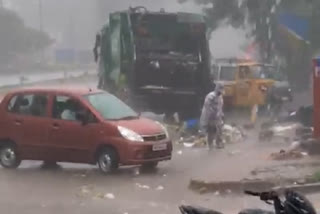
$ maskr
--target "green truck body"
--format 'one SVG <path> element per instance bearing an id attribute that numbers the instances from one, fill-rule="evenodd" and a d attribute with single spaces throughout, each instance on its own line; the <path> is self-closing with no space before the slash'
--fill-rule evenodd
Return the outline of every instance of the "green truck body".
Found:
<path id="1" fill-rule="evenodd" d="M 96 43 L 94 51 L 96 60 L 99 64 L 99 88 L 113 92 L 139 111 L 150 110 L 157 113 L 162 113 L 171 114 L 177 111 L 182 117 L 190 118 L 198 115 L 205 95 L 211 90 L 210 69 L 210 54 L 207 36 L 207 31 L 204 17 L 198 14 L 182 13 L 150 12 L 142 7 L 136 7 L 125 11 L 112 13 L 109 17 L 109 23 L 103 27 L 101 31 L 97 36 Z"/>

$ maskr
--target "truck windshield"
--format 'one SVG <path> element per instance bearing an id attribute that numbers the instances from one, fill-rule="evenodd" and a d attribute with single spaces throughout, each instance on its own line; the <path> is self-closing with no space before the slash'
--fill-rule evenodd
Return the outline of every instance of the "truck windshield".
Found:
<path id="1" fill-rule="evenodd" d="M 124 103 L 119 99 L 111 94 L 102 92 L 103 93 L 89 94 L 84 96 L 84 97 L 92 106 L 94 108 L 99 112 L 104 119 L 109 120 L 117 120 L 133 118 L 138 118 L 138 114 L 134 111 L 127 105 Z"/>
<path id="2" fill-rule="evenodd" d="M 231 81 L 235 79 L 235 75 L 237 71 L 237 67 L 227 66 L 223 66 L 221 67 L 220 76 L 220 80 L 229 81 Z"/>

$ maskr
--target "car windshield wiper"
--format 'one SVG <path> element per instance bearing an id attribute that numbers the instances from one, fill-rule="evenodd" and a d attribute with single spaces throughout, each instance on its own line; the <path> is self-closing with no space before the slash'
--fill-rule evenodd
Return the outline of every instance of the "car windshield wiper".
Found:
<path id="1" fill-rule="evenodd" d="M 127 116 L 125 117 L 120 118 L 117 120 L 126 120 L 137 119 L 140 117 L 138 116 Z"/>

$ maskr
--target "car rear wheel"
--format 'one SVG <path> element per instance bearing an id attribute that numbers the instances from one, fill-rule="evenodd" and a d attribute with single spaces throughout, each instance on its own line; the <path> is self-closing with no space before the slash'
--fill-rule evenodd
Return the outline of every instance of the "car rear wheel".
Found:
<path id="1" fill-rule="evenodd" d="M 106 174 L 112 173 L 113 172 L 117 170 L 119 166 L 119 162 L 118 157 L 116 152 L 112 149 L 106 148 L 108 149 L 103 149 L 99 154 L 97 158 L 98 165 L 101 172 L 101 173 Z"/>
<path id="2" fill-rule="evenodd" d="M 14 169 L 18 167 L 20 165 L 21 161 L 18 156 L 15 147 L 11 145 L 5 145 L 7 146 L 3 146 L 0 150 L 0 163 L 2 167 L 10 169 Z"/>

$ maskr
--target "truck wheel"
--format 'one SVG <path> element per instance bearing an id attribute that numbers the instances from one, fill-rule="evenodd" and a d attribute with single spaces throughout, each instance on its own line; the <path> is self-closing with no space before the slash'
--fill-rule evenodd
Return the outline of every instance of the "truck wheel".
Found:
<path id="1" fill-rule="evenodd" d="M 113 172 L 117 170 L 119 166 L 119 162 L 117 153 L 112 149 L 108 148 L 105 148 L 98 154 L 97 159 L 98 165 L 101 172 L 101 173 L 106 174 L 112 173 Z"/>
<path id="2" fill-rule="evenodd" d="M 2 167 L 9 169 L 14 169 L 18 167 L 20 165 L 21 161 L 18 156 L 16 152 L 16 150 L 13 145 L 4 145 L 0 150 L 0 163 Z"/>

